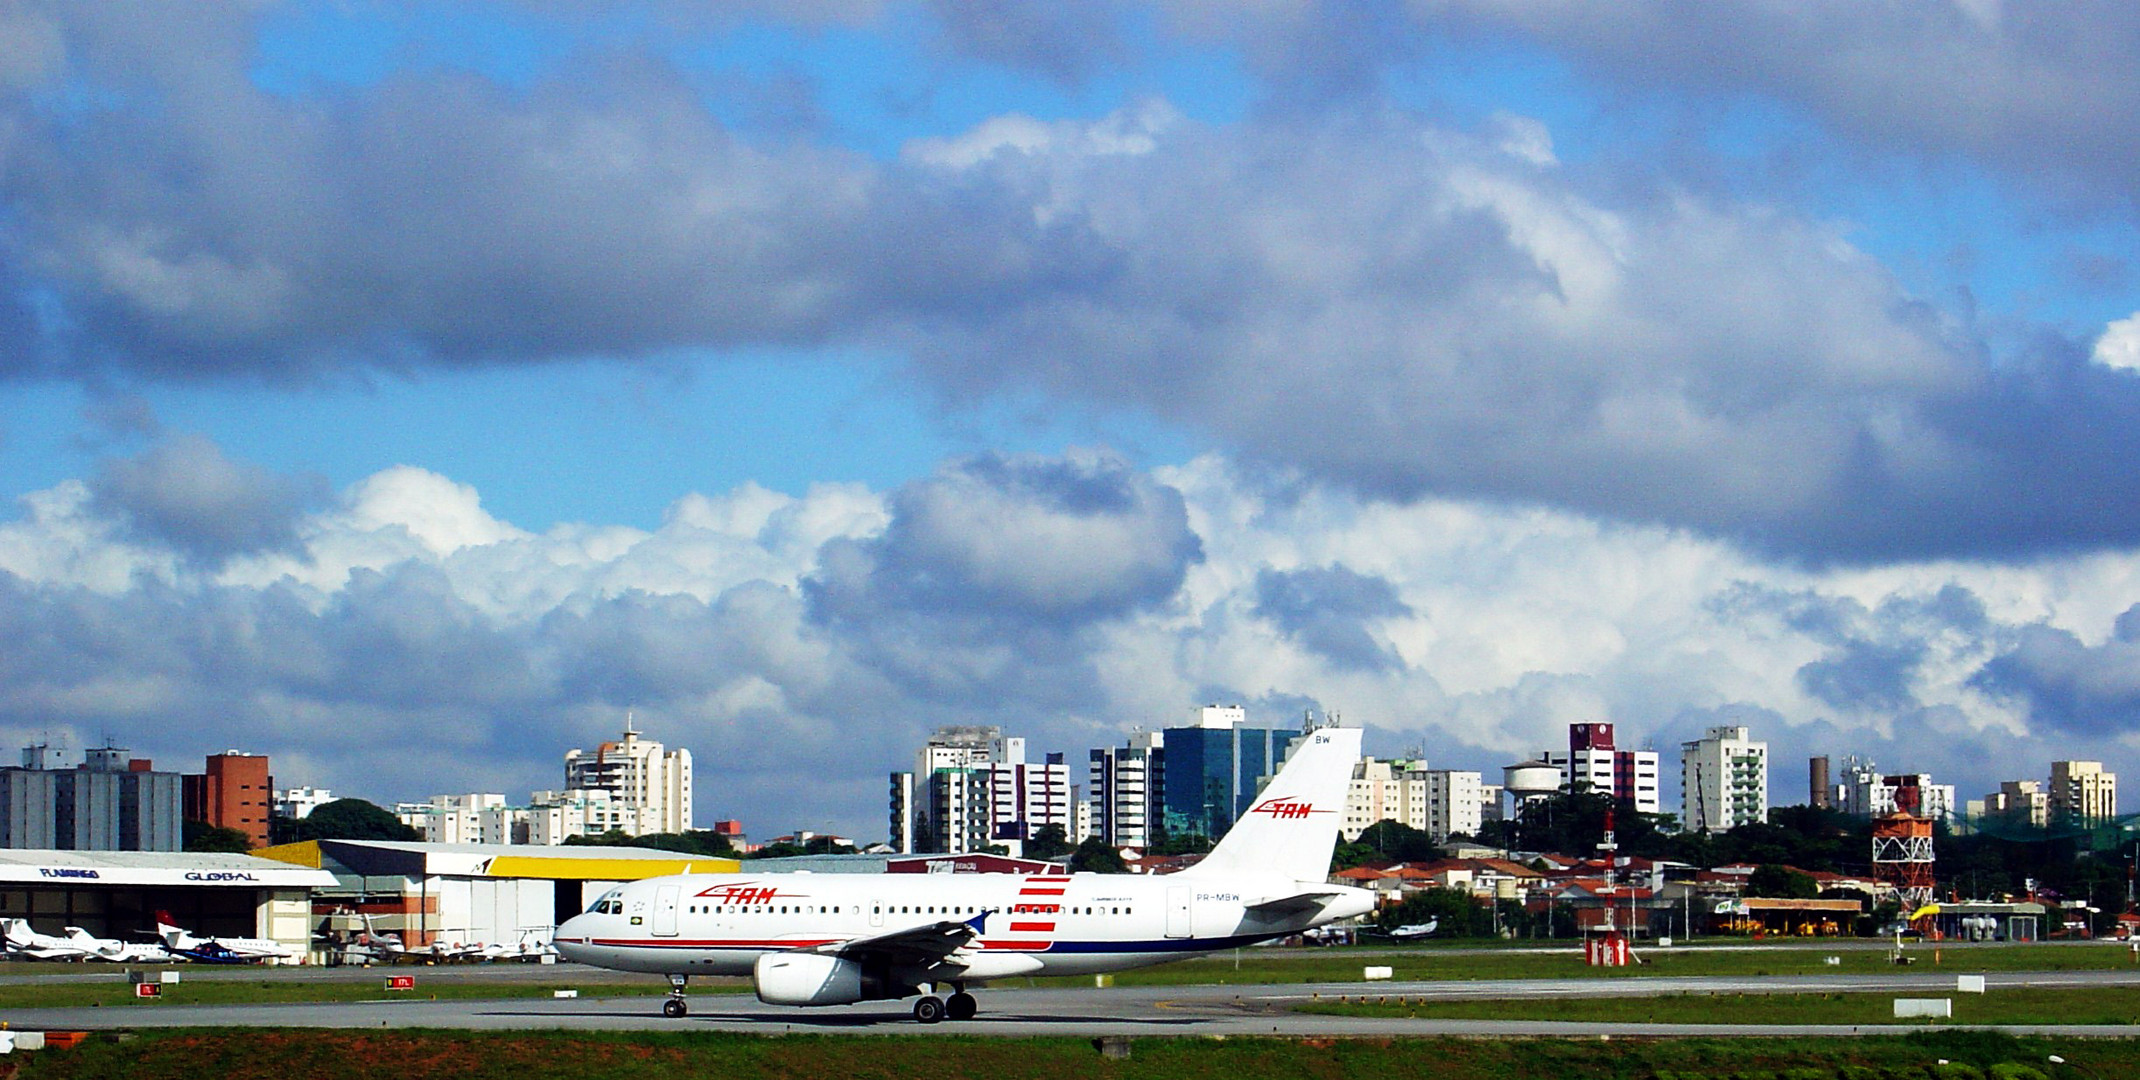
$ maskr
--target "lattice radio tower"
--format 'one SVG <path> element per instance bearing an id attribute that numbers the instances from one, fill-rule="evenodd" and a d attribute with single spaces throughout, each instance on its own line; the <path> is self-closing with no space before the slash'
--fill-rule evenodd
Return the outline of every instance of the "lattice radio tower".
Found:
<path id="1" fill-rule="evenodd" d="M 1917 816 L 1921 793 L 1913 783 L 1896 786 L 1896 812 L 1876 819 L 1873 826 L 1872 859 L 1875 881 L 1893 890 L 1905 918 L 1931 902 L 1935 894 L 1933 826 L 1930 819 Z"/>

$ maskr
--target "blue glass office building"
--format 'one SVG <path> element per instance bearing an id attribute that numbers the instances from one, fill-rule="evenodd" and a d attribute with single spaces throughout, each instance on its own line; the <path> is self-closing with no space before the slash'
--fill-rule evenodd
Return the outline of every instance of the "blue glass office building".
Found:
<path id="1" fill-rule="evenodd" d="M 1299 732 L 1237 726 L 1224 727 L 1208 726 L 1169 728 L 1163 731 L 1165 762 L 1163 805 L 1166 831 L 1172 835 L 1199 834 L 1215 838 L 1224 834 L 1250 807 L 1262 781 L 1273 775 Z"/>

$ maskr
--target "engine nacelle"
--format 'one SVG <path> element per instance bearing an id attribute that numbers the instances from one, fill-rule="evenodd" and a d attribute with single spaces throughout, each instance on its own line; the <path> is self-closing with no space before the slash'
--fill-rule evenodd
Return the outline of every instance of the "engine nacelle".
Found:
<path id="1" fill-rule="evenodd" d="M 837 956 L 803 952 L 761 954 L 754 964 L 753 981 L 757 998 L 768 1004 L 803 1006 L 837 1005 L 897 996 L 887 991 L 884 980 L 865 971 L 863 965 Z"/>

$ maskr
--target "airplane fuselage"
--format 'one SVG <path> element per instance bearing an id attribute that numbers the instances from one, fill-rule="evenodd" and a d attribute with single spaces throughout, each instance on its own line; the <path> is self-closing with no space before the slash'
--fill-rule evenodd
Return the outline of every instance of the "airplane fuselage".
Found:
<path id="1" fill-rule="evenodd" d="M 663 974 L 749 975 L 758 957 L 943 923 L 979 922 L 980 933 L 962 953 L 962 978 L 976 980 L 1033 974 L 1085 974 L 1128 969 L 1288 936 L 1320 922 L 1365 912 L 1371 904 L 1363 890 L 1342 890 L 1321 908 L 1270 913 L 1248 909 L 1260 899 L 1298 892 L 1297 882 L 1085 874 L 1055 875 L 766 874 L 679 875 L 624 885 L 557 929 L 555 945 L 565 958 L 612 968 Z"/>

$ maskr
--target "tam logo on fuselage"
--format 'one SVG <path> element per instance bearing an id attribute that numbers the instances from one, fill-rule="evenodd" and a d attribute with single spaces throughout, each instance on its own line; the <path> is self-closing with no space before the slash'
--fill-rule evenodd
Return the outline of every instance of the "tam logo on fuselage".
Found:
<path id="1" fill-rule="evenodd" d="M 1311 804 L 1284 797 L 1268 800 L 1252 809 L 1249 813 L 1258 814 L 1265 814 L 1280 820 L 1304 819 L 1313 814 L 1334 812 L 1327 810 L 1316 810 Z"/>
<path id="2" fill-rule="evenodd" d="M 696 896 L 709 899 L 719 904 L 742 905 L 753 905 L 770 903 L 777 899 L 799 899 L 805 894 L 781 893 L 776 886 L 766 886 L 751 882 L 718 885 L 701 892 Z"/>

